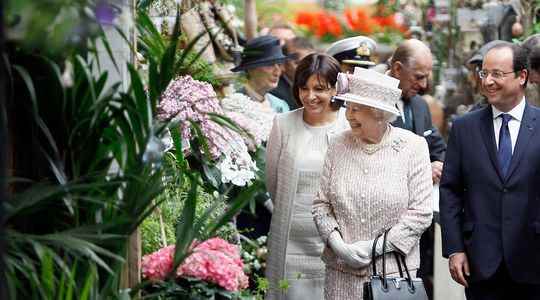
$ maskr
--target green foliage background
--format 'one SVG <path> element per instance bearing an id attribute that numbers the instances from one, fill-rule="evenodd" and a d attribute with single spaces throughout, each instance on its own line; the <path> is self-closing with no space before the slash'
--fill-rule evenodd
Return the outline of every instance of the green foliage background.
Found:
<path id="1" fill-rule="evenodd" d="M 153 213 L 143 222 L 141 227 L 142 243 L 142 254 L 145 255 L 153 252 L 167 245 L 175 244 L 176 238 L 175 231 L 180 219 L 189 190 L 189 186 L 177 184 L 180 181 L 181 171 L 171 173 L 171 180 L 166 184 L 163 192 L 156 198 L 156 202 L 161 203 Z M 225 212 L 227 205 L 224 201 L 202 190 L 198 190 L 197 195 L 197 205 L 195 213 L 195 217 L 196 221 L 200 220 L 208 209 L 217 204 L 215 211 L 210 216 L 210 221 L 215 222 L 221 214 Z M 227 240 L 232 240 L 236 232 L 233 225 L 229 223 L 217 232 L 217 236 Z M 168 153 L 165 159 L 166 162 L 173 170 L 177 168 L 174 163 L 174 158 L 172 153 Z M 166 237 L 166 245 L 163 244 L 160 221 L 160 213 L 162 218 L 163 229 Z M 203 233 L 201 228 L 199 234 Z"/>

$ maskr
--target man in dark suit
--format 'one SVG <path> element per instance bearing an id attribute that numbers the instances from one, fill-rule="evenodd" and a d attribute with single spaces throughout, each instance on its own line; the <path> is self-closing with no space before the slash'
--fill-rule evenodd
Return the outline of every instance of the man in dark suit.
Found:
<path id="1" fill-rule="evenodd" d="M 389 75 L 400 80 L 399 88 L 402 90 L 402 97 L 398 105 L 401 115 L 392 125 L 412 131 L 419 135 L 426 137 L 428 143 L 432 165 L 432 175 L 434 183 L 438 183 L 442 172 L 442 163 L 446 149 L 446 146 L 441 135 L 432 124 L 431 115 L 428 105 L 425 101 L 419 94 L 427 89 L 429 79 L 432 69 L 433 64 L 431 51 L 422 41 L 411 39 L 400 44 L 394 53 L 390 62 L 390 66 Z"/>
<path id="2" fill-rule="evenodd" d="M 520 46 L 509 43 L 494 46 L 486 53 L 479 75 L 482 79 L 482 90 L 488 100 L 489 106 L 469 113 L 455 120 L 450 135 L 440 190 L 440 211 L 443 241 L 443 255 L 449 258 L 449 268 L 453 279 L 466 287 L 467 299 L 478 300 L 517 299 L 524 300 L 540 298 L 540 109 L 527 104 L 524 95 L 528 74 L 526 53 Z"/>
<path id="3" fill-rule="evenodd" d="M 428 144 L 432 166 L 432 178 L 434 183 L 438 183 L 440 179 L 446 147 L 444 140 L 432 123 L 431 115 L 427 103 L 419 94 L 427 89 L 429 79 L 433 64 L 431 50 L 419 40 L 411 39 L 400 44 L 394 53 L 390 62 L 389 75 L 400 80 L 399 87 L 402 91 L 402 97 L 398 104 L 401 116 L 391 125 L 406 129 L 426 138 Z M 422 236 L 420 243 L 420 267 L 416 276 L 421 277 L 424 281 L 429 298 L 432 299 L 433 256 L 434 242 L 434 230 L 432 225 Z"/>

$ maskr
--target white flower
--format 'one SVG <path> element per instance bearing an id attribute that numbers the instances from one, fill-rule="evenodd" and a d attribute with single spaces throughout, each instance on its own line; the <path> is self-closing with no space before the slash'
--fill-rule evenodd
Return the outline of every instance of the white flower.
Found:
<path id="1" fill-rule="evenodd" d="M 237 149 L 234 151 L 226 152 L 225 154 L 217 164 L 217 168 L 220 170 L 222 177 L 221 179 L 223 183 L 231 183 L 237 186 L 245 186 L 250 184 L 253 179 L 255 179 L 256 173 L 255 173 L 258 169 L 255 163 L 248 154 L 246 145 L 242 143 L 241 145 L 231 145 L 231 149 L 237 147 L 242 148 L 242 152 Z"/>
<path id="2" fill-rule="evenodd" d="M 73 72 L 73 68 L 72 64 L 68 61 L 69 62 L 66 62 L 64 71 L 61 76 L 61 80 L 62 84 L 65 88 L 68 88 L 73 86 L 73 75 L 72 77 Z"/>
<path id="3" fill-rule="evenodd" d="M 267 141 L 272 127 L 273 119 L 276 114 L 270 107 L 266 106 L 261 103 L 251 100 L 251 98 L 241 93 L 235 93 L 221 100 L 221 107 L 226 111 L 239 113 L 256 122 L 259 128 L 258 134 L 263 142 Z"/>
<path id="4" fill-rule="evenodd" d="M 253 262 L 253 266 L 255 270 L 259 270 L 261 267 L 261 266 L 258 260 L 256 260 Z"/>

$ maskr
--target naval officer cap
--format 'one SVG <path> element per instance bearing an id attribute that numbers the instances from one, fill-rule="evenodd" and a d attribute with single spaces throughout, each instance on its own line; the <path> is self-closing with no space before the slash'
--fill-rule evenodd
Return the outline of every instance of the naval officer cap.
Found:
<path id="1" fill-rule="evenodd" d="M 376 65 L 371 61 L 370 57 L 374 52 L 376 48 L 376 42 L 371 38 L 364 36 L 356 36 L 337 41 L 338 42 L 333 43 L 326 51 L 328 55 L 332 56 L 341 63 L 363 66 L 369 66 Z"/>

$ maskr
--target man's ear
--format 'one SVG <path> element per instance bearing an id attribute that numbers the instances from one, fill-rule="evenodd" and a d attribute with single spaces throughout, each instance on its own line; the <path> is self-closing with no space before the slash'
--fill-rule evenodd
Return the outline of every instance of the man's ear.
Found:
<path id="1" fill-rule="evenodd" d="M 403 71 L 403 64 L 399 61 L 395 61 L 391 66 L 391 73 L 395 78 L 400 79 Z"/>
<path id="2" fill-rule="evenodd" d="M 519 75 L 520 81 L 520 85 L 525 85 L 525 83 L 526 83 L 529 76 L 528 70 L 524 69 L 522 70 L 521 70 Z"/>

